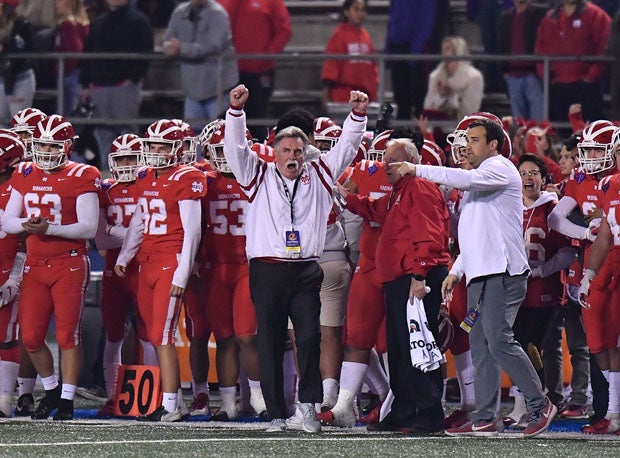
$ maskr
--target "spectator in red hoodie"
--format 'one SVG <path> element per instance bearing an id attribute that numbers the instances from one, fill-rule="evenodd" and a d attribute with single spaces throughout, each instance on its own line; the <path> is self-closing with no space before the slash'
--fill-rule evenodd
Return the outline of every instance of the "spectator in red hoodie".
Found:
<path id="1" fill-rule="evenodd" d="M 560 4 L 548 12 L 541 22 L 537 35 L 535 50 L 536 55 L 583 56 L 604 55 L 611 27 L 611 19 L 604 11 L 589 1 L 581 0 L 561 0 Z M 605 62 L 577 61 L 556 61 L 550 63 L 550 117 L 552 121 L 566 120 L 566 115 L 569 105 L 581 102 L 585 120 L 602 119 L 602 95 L 600 81 L 606 69 Z M 543 62 L 538 62 L 537 69 L 539 76 L 543 78 Z"/>
<path id="2" fill-rule="evenodd" d="M 324 63 L 321 76 L 323 83 L 323 103 L 325 108 L 328 101 L 347 103 L 351 90 L 360 90 L 367 93 L 371 101 L 376 100 L 377 96 L 378 76 L 378 68 L 375 60 L 329 60 Z M 367 13 L 367 0 L 344 0 L 341 10 L 340 23 L 331 36 L 326 48 L 326 54 L 342 54 L 353 55 L 374 54 L 375 50 L 370 35 L 362 25 Z"/>

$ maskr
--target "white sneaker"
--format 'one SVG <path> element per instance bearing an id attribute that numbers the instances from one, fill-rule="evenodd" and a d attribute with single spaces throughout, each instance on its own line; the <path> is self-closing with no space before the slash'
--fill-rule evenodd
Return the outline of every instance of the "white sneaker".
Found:
<path id="1" fill-rule="evenodd" d="M 295 415 L 286 420 L 286 429 L 301 430 L 311 433 L 315 433 L 321 431 L 321 426 L 320 422 L 317 418 L 315 409 L 313 404 L 309 403 L 301 403 L 297 409 Z"/>
<path id="2" fill-rule="evenodd" d="M 287 424 L 285 420 L 280 418 L 277 418 L 272 420 L 269 426 L 267 427 L 265 431 L 270 433 L 277 432 L 281 432 L 286 430 L 287 428 Z"/>

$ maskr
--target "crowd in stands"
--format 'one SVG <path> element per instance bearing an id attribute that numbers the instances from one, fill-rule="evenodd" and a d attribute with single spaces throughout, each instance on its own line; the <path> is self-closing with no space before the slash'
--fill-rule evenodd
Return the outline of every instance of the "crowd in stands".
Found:
<path id="1" fill-rule="evenodd" d="M 108 400 L 99 413 L 100 418 L 114 417 L 120 362 L 160 366 L 162 404 L 139 420 L 177 422 L 191 415 L 229 422 L 252 415 L 269 422 L 268 432 L 298 429 L 314 433 L 323 425 L 345 427 L 366 424 L 369 431 L 486 436 L 511 428 L 522 429 L 526 438 L 545 432 L 555 416 L 585 420 L 584 433 L 614 435 L 620 431 L 620 319 L 618 194 L 620 190 L 620 122 L 602 115 L 604 62 L 552 62 L 550 103 L 553 121 L 569 120 L 568 133 L 541 118 L 540 69 L 534 61 L 512 61 L 479 71 L 468 60 L 467 44 L 462 37 L 446 36 L 439 39 L 442 54 L 456 57 L 442 62 L 427 76 L 423 64 L 392 63 L 397 118 L 415 120 L 415 125 L 392 128 L 387 112 L 374 131 L 367 124 L 367 106 L 376 96 L 378 70 L 370 60 L 326 61 L 322 72 L 323 100 L 347 103 L 351 111 L 342 125 L 297 106 L 286 113 L 269 133 L 245 121 L 264 117 L 274 87 L 275 61 L 241 61 L 227 70 L 221 86 L 210 79 L 219 58 L 238 52 L 282 53 L 291 35 L 290 19 L 283 0 L 158 2 L 119 0 L 92 2 L 56 0 L 52 21 L 43 2 L 2 0 L 2 52 L 25 51 L 35 23 L 56 27 L 55 51 L 150 52 L 155 48 L 154 26 L 163 26 L 162 52 L 181 60 L 184 119 L 159 119 L 142 132 L 138 126 L 105 124 L 94 129 L 102 161 L 99 168 L 76 161 L 76 131 L 66 117 L 32 108 L 35 71 L 23 60 L 3 61 L 4 114 L 11 124 L 0 131 L 0 267 L 0 336 L 0 416 L 13 416 L 12 395 L 18 384 L 17 416 L 71 421 L 81 362 L 81 312 L 90 268 L 86 248 L 91 241 L 106 256 L 101 306 L 106 340 L 102 363 Z M 480 21 L 506 25 L 496 37 L 483 38 L 506 54 L 602 54 L 617 47 L 620 14 L 613 19 L 593 2 L 565 0 L 545 11 L 527 0 L 513 0 L 502 13 L 484 6 L 496 2 L 467 2 Z M 148 61 L 70 61 L 65 64 L 66 113 L 89 99 L 106 119 L 137 118 Z M 423 52 L 448 2 L 392 1 L 386 53 Z M 343 0 L 341 20 L 326 49 L 358 56 L 375 51 L 363 25 L 367 0 Z M 505 72 L 513 116 L 480 111 L 485 77 L 488 85 L 495 72 Z M 182 400 L 175 331 L 184 306 L 193 398 L 190 407 Z M 445 415 L 444 353 L 453 354 L 460 392 L 460 407 Z M 214 334 L 221 409 L 210 412 L 208 340 Z M 570 394 L 565 398 L 561 380 L 561 328 L 565 329 L 574 369 Z M 500 367 L 511 377 L 514 410 L 502 418 L 498 402 Z M 45 336 L 53 315 L 62 356 L 62 379 L 56 374 Z M 120 359 L 127 326 L 133 326 L 141 356 L 129 362 Z M 428 118 L 453 119 L 456 125 L 447 135 L 428 128 Z M 38 374 L 46 395 L 35 405 L 33 393 Z M 214 100 L 225 96 L 230 104 L 224 115 L 215 111 Z M 429 87 L 425 98 L 411 92 L 411 80 Z M 361 403 L 362 385 L 369 387 L 371 403 Z M 587 394 L 589 383 L 594 398 L 590 407 Z"/>

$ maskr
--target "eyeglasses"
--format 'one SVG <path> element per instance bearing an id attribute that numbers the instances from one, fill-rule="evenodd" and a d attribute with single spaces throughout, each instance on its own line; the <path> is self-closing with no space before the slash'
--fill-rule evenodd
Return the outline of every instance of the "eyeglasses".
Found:
<path id="1" fill-rule="evenodd" d="M 541 174 L 542 173 L 538 170 L 525 170 L 519 172 L 521 177 L 530 176 L 528 177 L 536 176 L 540 176 Z"/>

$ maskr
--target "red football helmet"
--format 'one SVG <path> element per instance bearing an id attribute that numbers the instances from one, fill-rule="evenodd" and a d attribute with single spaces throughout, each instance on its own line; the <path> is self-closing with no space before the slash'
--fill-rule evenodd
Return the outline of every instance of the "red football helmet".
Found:
<path id="1" fill-rule="evenodd" d="M 74 143 L 77 138 L 73 126 L 64 117 L 55 114 L 42 119 L 37 125 L 33 134 L 33 160 L 39 169 L 50 171 L 56 169 L 64 165 L 69 159 Z"/>
<path id="2" fill-rule="evenodd" d="M 420 164 L 432 165 L 439 166 L 444 166 L 446 157 L 442 149 L 435 143 L 429 140 L 425 139 L 423 147 L 420 153 Z"/>
<path id="3" fill-rule="evenodd" d="M 176 123 L 167 119 L 161 119 L 148 126 L 143 138 L 143 144 L 144 148 L 142 156 L 142 165 L 148 166 L 157 169 L 166 168 L 174 166 L 178 163 L 181 155 L 183 143 L 183 133 Z M 151 146 L 155 144 L 162 144 L 170 148 L 170 151 L 165 151 L 157 150 L 154 146 L 151 152 Z"/>
<path id="4" fill-rule="evenodd" d="M 213 167 L 223 173 L 232 173 L 224 154 L 225 121 L 221 120 L 217 120 L 220 121 L 211 126 L 212 123 L 205 127 L 200 138 L 201 145 L 205 145 L 206 144 Z M 250 148 L 252 145 L 252 136 L 249 130 L 246 127 L 246 139 Z M 203 152 L 205 148 L 203 147 Z"/>
<path id="5" fill-rule="evenodd" d="M 25 153 L 26 147 L 22 140 L 15 132 L 5 129 L 0 129 L 0 173 L 4 173 L 8 171 L 12 171 L 13 167 L 21 161 Z"/>
<path id="6" fill-rule="evenodd" d="M 360 145 L 357 151 L 356 155 L 351 164 L 352 168 L 358 163 L 365 159 L 373 141 L 367 136 L 365 134 L 362 138 Z"/>
<path id="7" fill-rule="evenodd" d="M 108 160 L 111 173 L 114 179 L 120 182 L 130 182 L 135 181 L 137 170 L 141 161 L 141 156 L 143 152 L 143 145 L 142 140 L 138 135 L 132 134 L 124 134 L 116 138 L 112 143 L 110 152 L 108 156 Z M 131 163 L 126 165 L 120 165 L 119 162 L 122 158 L 129 158 Z"/>
<path id="8" fill-rule="evenodd" d="M 172 121 L 176 123 L 183 133 L 183 146 L 180 161 L 181 164 L 191 164 L 197 161 L 197 152 L 198 140 L 194 129 L 187 123 L 179 119 L 173 119 Z"/>
<path id="9" fill-rule="evenodd" d="M 615 154 L 619 153 L 618 152 L 618 148 L 620 147 L 620 127 L 616 127 L 616 129 L 613 135 L 612 136 L 612 147 Z"/>
<path id="10" fill-rule="evenodd" d="M 504 134 L 504 142 L 501 153 L 504 156 L 508 158 L 512 155 L 512 145 L 509 133 L 506 131 L 500 118 L 489 112 L 477 112 L 464 117 L 458 124 L 455 130 L 447 136 L 447 141 L 451 146 L 451 152 L 455 166 L 461 163 L 460 154 L 461 156 L 460 149 L 466 147 L 467 143 L 467 130 L 470 124 L 475 121 L 486 120 L 492 121 L 502 127 Z"/>
<path id="11" fill-rule="evenodd" d="M 32 156 L 32 136 L 38 122 L 48 116 L 45 113 L 38 109 L 34 108 L 26 108 L 21 110 L 14 115 L 11 121 L 10 130 L 18 134 L 25 144 L 26 150 L 23 159 L 27 160 L 31 160 Z"/>
<path id="12" fill-rule="evenodd" d="M 375 161 L 382 162 L 387 148 L 387 144 L 389 140 L 390 135 L 392 134 L 392 130 L 385 130 L 377 135 L 373 140 L 369 150 L 367 152 L 367 159 Z"/>
<path id="13" fill-rule="evenodd" d="M 611 122 L 607 120 L 598 120 L 586 125 L 582 134 L 582 140 L 577 144 L 578 151 L 579 163 L 587 174 L 593 174 L 613 168 L 615 163 L 615 153 L 613 140 L 618 128 Z"/>
<path id="14" fill-rule="evenodd" d="M 275 152 L 274 148 L 265 144 L 261 143 L 253 143 L 250 150 L 254 151 L 259 158 L 266 162 L 275 162 Z"/>
<path id="15" fill-rule="evenodd" d="M 276 135 L 276 127 L 272 127 L 269 131 L 267 138 L 265 140 L 265 144 L 271 147 L 273 147 Z"/>
<path id="16" fill-rule="evenodd" d="M 325 117 L 314 118 L 313 129 L 313 133 L 314 145 L 323 153 L 329 152 L 336 144 L 342 132 L 341 127 L 336 124 L 331 118 Z"/>

